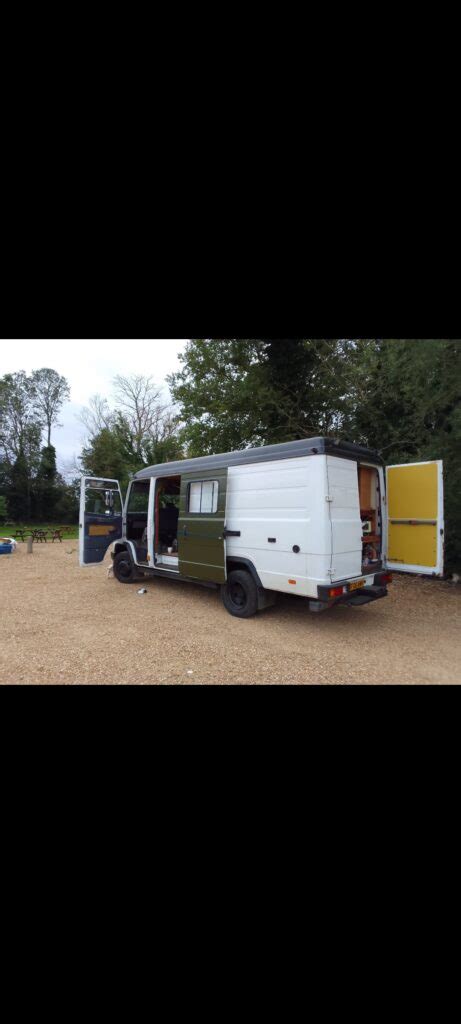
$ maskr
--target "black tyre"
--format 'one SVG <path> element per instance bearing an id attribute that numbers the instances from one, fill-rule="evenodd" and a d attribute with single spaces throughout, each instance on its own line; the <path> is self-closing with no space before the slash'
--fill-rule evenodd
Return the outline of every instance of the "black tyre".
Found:
<path id="1" fill-rule="evenodd" d="M 257 586 L 249 573 L 243 570 L 234 570 L 229 575 L 226 583 L 222 586 L 221 591 L 223 603 L 225 607 L 231 615 L 242 618 L 247 618 L 252 616 L 258 611 L 258 599 Z"/>
<path id="2" fill-rule="evenodd" d="M 120 551 L 115 557 L 113 561 L 113 572 L 115 577 L 119 582 L 127 584 L 128 583 L 136 583 L 140 578 L 133 563 L 128 551 Z"/>

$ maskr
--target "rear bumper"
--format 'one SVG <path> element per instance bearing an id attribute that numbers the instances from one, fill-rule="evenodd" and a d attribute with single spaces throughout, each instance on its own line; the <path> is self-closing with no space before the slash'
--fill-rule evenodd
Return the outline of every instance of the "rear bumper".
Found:
<path id="1" fill-rule="evenodd" d="M 356 591 L 333 600 L 333 604 L 345 604 L 351 606 L 358 606 L 387 596 L 387 587 L 373 586 L 364 587 L 357 591 Z"/>
<path id="2" fill-rule="evenodd" d="M 387 596 L 387 585 L 389 578 L 389 573 L 379 573 L 374 576 L 372 584 L 367 584 L 359 589 L 355 590 L 348 590 L 340 596 L 331 598 L 329 592 L 332 587 L 328 586 L 318 586 L 318 601 L 329 607 L 338 604 L 345 604 L 351 606 L 359 606 L 379 599 Z M 346 588 L 350 585 L 350 581 L 340 581 L 331 585 L 336 588 L 342 586 Z"/>

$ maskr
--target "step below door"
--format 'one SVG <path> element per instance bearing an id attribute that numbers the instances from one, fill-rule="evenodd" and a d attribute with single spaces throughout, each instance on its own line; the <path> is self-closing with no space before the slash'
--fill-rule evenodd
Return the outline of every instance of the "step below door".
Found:
<path id="1" fill-rule="evenodd" d="M 433 461 L 387 467 L 388 547 L 388 566 L 396 570 L 440 576 L 444 571 L 443 461 Z"/>
<path id="2" fill-rule="evenodd" d="M 227 482 L 228 470 L 222 470 L 182 475 L 181 481 L 180 510 L 178 525 L 178 542 L 179 570 L 182 575 L 211 582 L 222 583 L 226 581 L 226 558 L 225 521 Z"/>

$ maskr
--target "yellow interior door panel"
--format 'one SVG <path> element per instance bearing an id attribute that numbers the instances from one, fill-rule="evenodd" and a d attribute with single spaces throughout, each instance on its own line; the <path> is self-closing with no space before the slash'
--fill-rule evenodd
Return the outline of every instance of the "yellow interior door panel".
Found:
<path id="1" fill-rule="evenodd" d="M 387 467 L 388 547 L 388 563 L 402 571 L 433 573 L 439 575 L 443 574 L 443 487 L 442 462 L 418 463 Z"/>

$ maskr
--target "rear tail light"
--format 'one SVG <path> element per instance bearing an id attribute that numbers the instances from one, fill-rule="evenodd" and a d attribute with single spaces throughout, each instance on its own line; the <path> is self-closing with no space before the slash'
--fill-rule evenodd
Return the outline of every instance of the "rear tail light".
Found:
<path id="1" fill-rule="evenodd" d="M 329 594 L 330 598 L 340 596 L 344 593 L 344 588 L 342 587 L 338 587 L 330 589 Z"/>
<path id="2" fill-rule="evenodd" d="M 388 574 L 384 574 L 381 578 L 381 582 L 385 584 L 392 582 L 393 577 L 391 573 L 386 573 Z"/>

